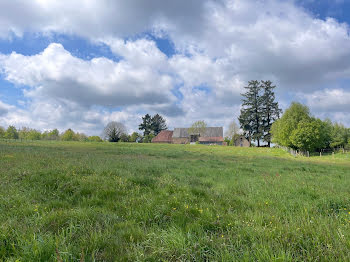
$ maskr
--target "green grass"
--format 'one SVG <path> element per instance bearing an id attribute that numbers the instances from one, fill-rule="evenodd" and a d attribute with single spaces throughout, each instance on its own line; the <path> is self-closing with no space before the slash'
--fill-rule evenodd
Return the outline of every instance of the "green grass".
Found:
<path id="1" fill-rule="evenodd" d="M 0 142 L 0 261 L 208 261 L 350 261 L 350 162 L 348 154 L 332 156 L 304 158 L 295 158 L 280 149 L 256 148 L 240 148 L 213 146 L 187 145 L 123 144 L 64 142 Z"/>

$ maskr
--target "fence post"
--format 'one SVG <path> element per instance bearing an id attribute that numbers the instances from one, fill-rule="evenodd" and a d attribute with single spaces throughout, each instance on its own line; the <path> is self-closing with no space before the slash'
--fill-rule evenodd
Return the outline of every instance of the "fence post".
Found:
<path id="1" fill-rule="evenodd" d="M 309 155 L 309 151 L 307 151 L 307 157 L 311 157 Z"/>
<path id="2" fill-rule="evenodd" d="M 332 152 L 332 156 L 334 160 L 334 152 Z"/>
<path id="3" fill-rule="evenodd" d="M 320 157 L 322 157 L 322 152 L 320 150 Z"/>

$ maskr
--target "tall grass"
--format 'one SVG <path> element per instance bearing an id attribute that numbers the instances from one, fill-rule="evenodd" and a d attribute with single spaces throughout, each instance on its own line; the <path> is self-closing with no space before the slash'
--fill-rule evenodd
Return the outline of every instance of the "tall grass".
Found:
<path id="1" fill-rule="evenodd" d="M 280 149 L 254 148 L 241 148 L 193 145 L 123 144 L 64 142 L 39 142 L 30 143 L 0 142 L 0 261 L 179 261 L 350 261 L 350 160 L 345 156 L 330 158 L 295 158 Z"/>

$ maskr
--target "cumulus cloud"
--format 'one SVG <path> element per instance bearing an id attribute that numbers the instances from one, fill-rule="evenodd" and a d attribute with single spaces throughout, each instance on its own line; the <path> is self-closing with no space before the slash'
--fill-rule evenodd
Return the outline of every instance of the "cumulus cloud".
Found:
<path id="1" fill-rule="evenodd" d="M 345 112 L 350 113 L 350 92 L 343 89 L 324 89 L 326 90 L 317 91 L 313 93 L 305 95 L 306 101 L 307 101 L 307 105 L 311 107 L 314 111 L 319 112 Z"/>
<path id="2" fill-rule="evenodd" d="M 319 86 L 326 87 L 340 79 L 350 81 L 350 45 L 349 26 L 332 18 L 322 20 L 314 17 L 292 2 L 267 0 L 261 1 L 248 0 L 166 1 L 162 0 L 138 1 L 122 1 L 94 0 L 88 1 L 16 0 L 0 2 L 0 37 L 19 36 L 24 32 L 47 34 L 54 33 L 77 35 L 94 42 L 107 44 L 116 57 L 117 62 L 103 57 L 86 61 L 73 56 L 59 44 L 51 44 L 40 54 L 29 56 L 13 53 L 9 55 L 0 55 L 0 69 L 8 81 L 23 86 L 25 96 L 33 102 L 28 108 L 28 119 L 35 115 L 40 118 L 43 112 L 52 112 L 48 118 L 62 126 L 80 119 L 82 129 L 90 130 L 112 118 L 124 119 L 129 127 L 135 130 L 139 117 L 146 112 L 159 112 L 165 114 L 171 125 L 188 125 L 195 120 L 203 119 L 218 125 L 224 125 L 238 115 L 242 88 L 249 79 L 270 79 L 278 86 L 277 95 L 284 98 L 280 103 L 288 105 L 290 99 L 298 98 L 300 93 L 304 95 L 308 104 L 313 110 L 322 112 L 331 111 L 340 118 L 349 110 L 349 88 L 320 90 Z M 160 51 L 155 41 L 140 36 L 144 31 L 173 42 L 176 54 L 170 57 Z M 69 121 L 62 120 L 67 112 L 71 117 Z M 112 111 L 117 106 L 117 112 Z"/>
<path id="3" fill-rule="evenodd" d="M 2 102 L 1 100 L 0 102 L 0 117 L 8 113 L 10 109 L 11 110 L 13 107 L 13 106 L 7 104 Z"/>
<path id="4" fill-rule="evenodd" d="M 42 53 L 32 56 L 25 56 L 15 53 L 8 55 L 2 55 L 0 58 L 0 65 L 7 80 L 14 83 L 31 87 L 26 93 L 30 97 L 45 96 L 72 101 L 84 105 L 89 106 L 96 105 L 116 107 L 137 104 L 141 103 L 146 104 L 168 104 L 174 102 L 174 97 L 171 92 L 173 86 L 171 77 L 165 74 L 160 74 L 149 66 L 145 67 L 139 66 L 132 61 L 124 60 L 117 62 L 104 58 L 97 58 L 87 61 L 74 57 L 59 44 L 50 44 Z"/>
<path id="5" fill-rule="evenodd" d="M 111 36 L 125 37 L 140 33 L 151 29 L 161 21 L 165 22 L 170 20 L 179 24 L 183 27 L 192 28 L 198 28 L 203 14 L 202 10 L 206 7 L 206 1 L 200 0 L 194 0 L 190 1 L 184 0 L 171 1 L 157 0 L 142 1 L 134 0 L 123 1 L 123 0 L 112 1 L 106 0 L 91 0 L 87 1 L 81 0 L 75 1 L 63 0 L 59 1 L 51 0 L 36 0 L 30 1 L 22 0 L 0 1 L 0 34 L 4 37 L 10 32 L 20 36 L 25 32 L 60 32 L 70 34 L 77 34 L 89 38 L 97 38 Z"/>

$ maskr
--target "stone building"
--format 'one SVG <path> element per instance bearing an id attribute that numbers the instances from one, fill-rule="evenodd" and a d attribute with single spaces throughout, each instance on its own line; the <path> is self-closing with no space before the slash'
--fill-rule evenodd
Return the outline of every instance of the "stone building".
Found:
<path id="1" fill-rule="evenodd" d="M 245 136 L 241 135 L 242 136 L 239 136 L 235 139 L 234 144 L 235 146 L 240 147 L 250 147 L 250 142 Z"/>

